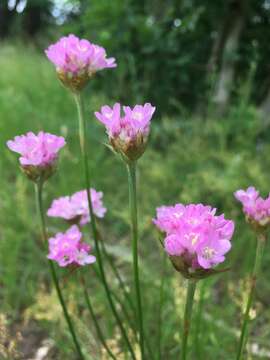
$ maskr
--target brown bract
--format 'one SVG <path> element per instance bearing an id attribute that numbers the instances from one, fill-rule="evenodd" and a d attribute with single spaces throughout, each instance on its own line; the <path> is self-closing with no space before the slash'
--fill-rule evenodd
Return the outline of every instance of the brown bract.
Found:
<path id="1" fill-rule="evenodd" d="M 45 181 L 53 175 L 57 168 L 57 165 L 55 160 L 52 164 L 40 167 L 38 166 L 29 165 L 25 165 L 21 166 L 21 169 L 30 180 L 36 182 L 43 182 Z"/>
<path id="2" fill-rule="evenodd" d="M 264 221 L 257 221 L 247 215 L 246 216 L 245 218 L 247 223 L 249 223 L 255 232 L 260 235 L 261 234 L 265 239 L 266 241 L 266 236 L 265 234 L 269 227 L 270 223 L 269 224 L 270 218 L 268 218 Z"/>
<path id="3" fill-rule="evenodd" d="M 59 79 L 63 85 L 71 90 L 71 91 L 76 92 L 81 91 L 87 84 L 90 78 L 95 74 L 94 72 L 90 73 L 84 72 L 82 74 L 78 74 L 74 75 L 70 73 L 61 71 L 58 71 L 57 74 Z"/>
<path id="4" fill-rule="evenodd" d="M 129 141 L 128 142 L 123 140 L 119 137 L 114 138 L 110 138 L 110 143 L 114 150 L 122 155 L 123 155 L 124 159 L 128 161 L 135 161 L 139 159 L 143 154 L 146 148 L 147 144 L 147 139 L 141 134 L 139 134 L 136 138 L 136 139 Z"/>
<path id="5" fill-rule="evenodd" d="M 191 268 L 190 263 L 189 263 L 181 256 L 169 256 L 170 259 L 176 271 L 180 272 L 184 278 L 189 279 L 198 280 L 206 278 L 210 276 L 225 272 L 229 270 L 228 268 L 226 269 L 222 269 L 218 270 L 214 269 L 205 269 L 201 268 L 195 269 Z"/>

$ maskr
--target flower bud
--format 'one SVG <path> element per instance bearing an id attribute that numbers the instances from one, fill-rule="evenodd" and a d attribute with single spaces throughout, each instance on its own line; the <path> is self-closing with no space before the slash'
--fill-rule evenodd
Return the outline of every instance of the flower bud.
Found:
<path id="1" fill-rule="evenodd" d="M 46 181 L 55 171 L 57 166 L 58 152 L 65 144 L 65 139 L 48 133 L 40 132 L 36 135 L 29 131 L 27 134 L 15 137 L 14 140 L 10 140 L 6 143 L 9 149 L 20 154 L 21 156 L 19 160 L 21 168 L 29 179 L 35 182 Z"/>
<path id="2" fill-rule="evenodd" d="M 49 239 L 49 253 L 47 257 L 51 260 L 56 261 L 60 267 L 74 266 L 82 266 L 94 263 L 96 260 L 95 256 L 89 254 L 91 248 L 88 244 L 81 241 L 82 237 L 82 234 L 77 226 L 73 225 L 64 233 L 57 233 L 56 236 Z"/>
<path id="3" fill-rule="evenodd" d="M 81 191 L 77 192 L 70 196 L 66 196 L 53 200 L 51 205 L 46 214 L 51 217 L 59 217 L 65 219 L 68 223 L 72 224 L 76 224 L 82 226 L 90 222 L 90 218 L 87 194 L 86 189 Z M 95 189 L 91 188 L 91 195 L 93 211 L 95 215 L 100 218 L 103 218 L 107 210 L 103 205 L 102 198 L 104 193 L 95 191 Z"/>
<path id="4" fill-rule="evenodd" d="M 270 223 L 270 195 L 265 199 L 262 198 L 257 190 L 253 187 L 250 187 L 245 190 L 240 189 L 234 193 L 235 198 L 242 203 L 243 207 L 243 211 L 245 215 L 246 220 L 252 227 L 256 232 L 264 232 Z"/>
<path id="5" fill-rule="evenodd" d="M 105 49 L 97 45 L 91 43 L 87 40 L 78 38 L 74 35 L 70 35 L 66 37 L 62 37 L 58 42 L 49 46 L 49 47 L 45 52 L 48 58 L 55 66 L 58 77 L 63 84 L 65 86 L 75 92 L 81 91 L 87 84 L 90 78 L 98 71 L 108 68 L 113 68 L 117 66 L 114 58 L 107 58 Z"/>
<path id="6" fill-rule="evenodd" d="M 146 149 L 150 128 L 150 124 L 155 108 L 151 104 L 147 103 L 144 105 L 136 105 L 133 109 L 127 106 L 123 106 L 124 116 L 121 116 L 121 105 L 117 103 L 111 108 L 108 106 L 103 106 L 100 112 L 95 112 L 95 115 L 99 121 L 105 125 L 110 144 L 116 152 L 120 153 L 125 161 L 135 161 L 140 158 Z"/>
<path id="7" fill-rule="evenodd" d="M 200 204 L 192 204 L 184 206 L 183 204 L 177 204 L 174 206 L 163 206 L 157 209 L 157 218 L 152 220 L 161 232 L 166 234 L 163 244 L 164 249 L 169 256 L 174 268 L 186 278 L 191 279 L 200 279 L 225 271 L 213 269 L 215 266 L 221 263 L 225 260 L 225 254 L 230 250 L 231 246 L 230 241 L 234 231 L 234 223 L 230 220 L 225 220 L 224 215 L 216 216 L 216 209 Z"/>

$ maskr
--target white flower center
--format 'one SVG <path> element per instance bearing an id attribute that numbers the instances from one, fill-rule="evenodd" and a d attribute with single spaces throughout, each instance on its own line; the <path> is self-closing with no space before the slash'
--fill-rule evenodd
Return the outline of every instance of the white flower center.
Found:
<path id="1" fill-rule="evenodd" d="M 215 250 L 211 248 L 207 247 L 206 246 L 203 250 L 203 256 L 206 260 L 210 260 L 214 255 L 215 254 Z"/>
<path id="2" fill-rule="evenodd" d="M 193 233 L 189 233 L 191 234 L 186 234 L 185 237 L 187 240 L 191 242 L 192 246 L 196 245 L 196 242 L 197 244 L 199 238 L 199 234 Z"/>

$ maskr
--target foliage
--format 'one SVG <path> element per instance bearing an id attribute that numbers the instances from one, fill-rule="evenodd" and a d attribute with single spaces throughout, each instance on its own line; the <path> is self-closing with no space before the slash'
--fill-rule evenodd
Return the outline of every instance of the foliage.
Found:
<path id="1" fill-rule="evenodd" d="M 256 66 L 251 88 L 252 103 L 259 104 L 263 101 L 269 90 L 269 48 L 266 43 L 269 36 L 270 11 L 269 0 L 251 0 L 247 2 L 240 0 L 232 0 L 225 2 L 205 0 L 173 0 L 169 1 L 157 0 L 116 0 L 112 1 L 68 0 L 59 1 L 47 0 L 10 1 L 4 0 L 0 6 L 0 37 L 26 37 L 43 46 L 47 36 L 56 41 L 59 34 L 73 32 L 105 47 L 110 56 L 115 56 L 119 64 L 117 71 L 106 74 L 106 79 L 115 86 L 104 86 L 97 83 L 96 88 L 106 92 L 107 96 L 126 102 L 140 102 L 147 100 L 159 105 L 159 112 L 163 114 L 176 114 L 185 109 L 205 110 L 210 90 L 215 88 L 217 79 L 222 69 L 223 62 L 229 57 L 235 74 L 231 88 L 233 92 L 232 104 L 242 96 L 238 91 L 239 84 L 245 81 L 251 67 Z M 229 36 L 234 22 L 241 21 L 242 17 L 243 23 L 238 46 L 231 52 L 225 52 L 225 46 L 230 40 Z"/>
<path id="2" fill-rule="evenodd" d="M 143 220 L 140 224 L 140 249 L 143 268 L 143 293 L 149 334 L 152 347 L 156 347 L 156 314 L 158 310 L 159 283 L 161 271 L 158 239 L 151 222 L 156 206 L 178 202 L 203 202 L 215 206 L 228 217 L 235 218 L 237 228 L 229 261 L 231 271 L 207 282 L 204 289 L 204 312 L 195 314 L 195 329 L 201 328 L 199 339 L 193 334 L 197 346 L 193 348 L 195 359 L 229 359 L 236 343 L 236 338 L 245 291 L 245 286 L 240 277 L 246 277 L 254 256 L 255 244 L 251 231 L 244 223 L 239 207 L 234 200 L 232 194 L 238 188 L 253 184 L 263 192 L 269 191 L 269 147 L 260 130 L 260 120 L 256 111 L 251 105 L 234 105 L 226 119 L 218 119 L 210 113 L 208 118 L 187 114 L 171 117 L 163 116 L 160 122 L 153 120 L 153 130 L 149 147 L 139 164 L 139 217 Z M 0 136 L 0 171 L 2 175 L 0 191 L 0 275 L 1 281 L 0 296 L 2 308 L 12 322 L 19 316 L 28 319 L 34 312 L 38 318 L 34 319 L 55 338 L 59 348 L 59 358 L 71 358 L 72 350 L 59 317 L 54 315 L 55 306 L 48 306 L 44 312 L 44 299 L 55 302 L 55 295 L 48 286 L 47 267 L 39 233 L 38 220 L 33 201 L 33 190 L 30 184 L 19 171 L 15 157 L 5 148 L 5 141 L 17 134 L 41 129 L 66 136 L 69 144 L 62 154 L 58 173 L 51 180 L 46 188 L 45 198 L 47 207 L 54 197 L 72 193 L 82 188 L 81 165 L 77 156 L 78 152 L 76 114 L 71 98 L 56 80 L 54 72 L 44 57 L 31 48 L 7 45 L 2 48 L 0 59 L 2 74 L 0 80 L 0 107 L 1 111 Z M 104 201 L 109 210 L 100 227 L 110 251 L 124 276 L 130 265 L 130 241 L 128 237 L 128 220 L 126 175 L 122 165 L 102 143 L 106 141 L 103 131 L 91 114 L 107 101 L 98 92 L 93 95 L 90 88 L 86 98 L 88 104 L 87 111 L 89 118 L 88 136 L 90 144 L 91 164 L 95 187 L 104 191 Z M 168 262 L 166 266 L 165 301 L 163 312 L 163 353 L 166 358 L 175 359 L 179 357 L 179 322 L 183 314 L 179 302 L 183 301 L 183 284 Z M 259 297 L 254 309 L 254 328 L 257 335 L 253 340 L 269 352 L 269 329 L 267 325 L 270 315 L 267 305 L 269 290 L 267 265 L 270 260 L 269 244 L 265 254 Z M 90 321 L 82 311 L 81 292 L 77 285 L 76 274 L 70 275 L 60 272 L 72 313 L 77 315 L 81 336 L 87 337 L 84 324 Z M 91 294 L 103 328 L 108 339 L 115 339 L 118 335 L 108 309 L 103 300 L 104 294 L 93 272 L 88 277 L 92 289 Z M 92 339 L 86 351 L 94 356 L 100 350 Z M 50 220 L 50 232 L 55 233 L 59 228 L 59 222 Z M 117 290 L 117 284 L 112 281 L 111 286 Z M 75 307 L 75 297 L 79 303 L 79 308 Z M 200 305 L 199 296 L 194 300 Z M 98 75 L 93 82 L 99 82 Z M 223 339 L 221 348 L 219 338 Z"/>

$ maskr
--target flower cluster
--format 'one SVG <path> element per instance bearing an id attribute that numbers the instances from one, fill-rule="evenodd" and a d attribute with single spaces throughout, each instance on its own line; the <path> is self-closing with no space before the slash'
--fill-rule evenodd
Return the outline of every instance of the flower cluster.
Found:
<path id="1" fill-rule="evenodd" d="M 56 261 L 61 267 L 65 267 L 70 265 L 74 265 L 81 266 L 93 263 L 97 260 L 93 255 L 90 255 L 89 253 L 91 249 L 89 245 L 81 241 L 82 235 L 79 229 L 75 224 L 64 233 L 58 233 L 53 237 L 49 239 L 49 253 L 47 257 L 51 260 Z"/>
<path id="2" fill-rule="evenodd" d="M 177 204 L 174 206 L 163 206 L 157 209 L 157 218 L 153 220 L 155 224 L 160 230 L 166 234 L 164 245 L 165 250 L 168 254 L 177 270 L 182 272 L 185 276 L 196 276 L 196 272 L 205 271 L 226 260 L 224 256 L 230 249 L 231 245 L 230 241 L 234 231 L 234 225 L 233 221 L 224 219 L 224 215 L 216 216 L 216 209 L 200 204 L 193 204 L 187 205 Z"/>
<path id="3" fill-rule="evenodd" d="M 27 175 L 30 179 L 36 181 L 40 179 L 45 180 L 50 176 L 51 176 L 55 169 L 59 151 L 65 144 L 65 139 L 62 137 L 40 131 L 36 136 L 33 132 L 28 132 L 27 134 L 15 137 L 14 140 L 9 140 L 7 143 L 8 148 L 13 151 L 18 153 L 22 156 L 19 159 L 22 168 Z"/>
<path id="4" fill-rule="evenodd" d="M 150 122 L 155 111 L 155 108 L 149 103 L 142 105 L 137 105 L 133 108 L 127 106 L 123 106 L 124 116 L 121 116 L 121 105 L 117 103 L 111 108 L 106 105 L 101 108 L 100 112 L 95 112 L 95 115 L 100 122 L 104 124 L 111 144 L 115 150 L 123 154 L 130 160 L 136 160 L 141 156 L 145 149 L 150 129 Z"/>
<path id="5" fill-rule="evenodd" d="M 80 225 L 84 225 L 90 221 L 89 206 L 88 208 L 87 190 L 83 190 L 78 192 L 77 192 L 70 196 L 66 196 L 53 200 L 51 205 L 46 214 L 51 217 L 59 217 L 73 223 L 79 223 Z M 93 209 L 94 214 L 98 217 L 103 218 L 106 212 L 106 209 L 103 205 L 102 198 L 104 193 L 97 192 L 94 188 L 90 189 Z"/>
<path id="6" fill-rule="evenodd" d="M 243 210 L 246 216 L 248 222 L 252 224 L 257 227 L 264 227 L 270 224 L 270 195 L 265 199 L 262 198 L 257 190 L 253 187 L 250 187 L 245 190 L 239 190 L 234 193 L 235 198 L 241 202 L 243 206 Z"/>
<path id="7" fill-rule="evenodd" d="M 100 70 L 107 68 L 113 68 L 117 66 L 114 58 L 107 58 L 106 55 L 105 49 L 100 46 L 90 43 L 88 40 L 80 39 L 74 35 L 69 35 L 68 37 L 63 37 L 57 42 L 49 47 L 45 52 L 49 60 L 55 65 L 58 76 L 64 85 L 76 91 L 81 90 L 87 83 L 91 76 Z"/>

